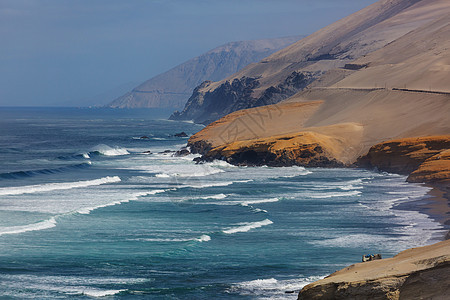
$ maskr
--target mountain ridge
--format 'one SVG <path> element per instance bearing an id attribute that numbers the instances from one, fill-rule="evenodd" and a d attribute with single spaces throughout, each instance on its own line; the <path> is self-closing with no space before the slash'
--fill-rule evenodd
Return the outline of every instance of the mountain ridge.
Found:
<path id="1" fill-rule="evenodd" d="M 215 48 L 201 55 L 187 61 L 140 84 L 131 91 L 112 101 L 106 106 L 118 108 L 157 107 L 178 109 L 182 108 L 196 86 L 206 80 L 220 80 L 243 68 L 250 63 L 255 62 L 301 38 L 300 36 L 295 36 L 291 37 L 286 37 L 270 39 L 246 41 L 231 42 Z"/>

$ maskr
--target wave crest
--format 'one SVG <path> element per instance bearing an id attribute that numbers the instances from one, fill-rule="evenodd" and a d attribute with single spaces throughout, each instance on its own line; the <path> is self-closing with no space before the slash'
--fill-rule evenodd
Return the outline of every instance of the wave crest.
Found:
<path id="1" fill-rule="evenodd" d="M 244 223 L 237 224 L 242 226 L 232 228 L 225 230 L 222 231 L 223 233 L 228 234 L 232 234 L 242 232 L 247 232 L 253 229 L 259 228 L 268 225 L 273 224 L 272 220 L 266 219 L 258 222 Z"/>
<path id="2" fill-rule="evenodd" d="M 120 182 L 122 180 L 117 176 L 108 176 L 103 178 L 92 180 L 74 182 L 54 183 L 50 183 L 38 185 L 24 186 L 14 187 L 0 188 L 0 195 L 5 196 L 26 194 L 52 191 L 59 190 L 64 190 L 84 187 L 95 186 L 104 184 Z"/>

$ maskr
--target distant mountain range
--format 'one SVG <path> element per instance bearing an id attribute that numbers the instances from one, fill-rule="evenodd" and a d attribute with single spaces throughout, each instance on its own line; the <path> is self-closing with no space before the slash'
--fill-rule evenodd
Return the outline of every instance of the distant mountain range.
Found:
<path id="1" fill-rule="evenodd" d="M 111 102 L 107 107 L 120 108 L 165 108 L 182 109 L 196 87 L 206 80 L 215 81 L 221 80 L 250 64 L 257 62 L 271 54 L 299 40 L 302 36 L 258 40 L 233 42 L 220 46 L 171 69 L 146 81 L 129 92 Z"/>

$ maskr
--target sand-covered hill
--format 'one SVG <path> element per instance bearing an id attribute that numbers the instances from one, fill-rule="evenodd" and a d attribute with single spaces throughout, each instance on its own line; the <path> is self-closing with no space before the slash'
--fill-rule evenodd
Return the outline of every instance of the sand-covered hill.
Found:
<path id="1" fill-rule="evenodd" d="M 224 157 L 235 163 L 247 163 L 249 157 L 264 157 L 264 163 L 268 163 L 272 159 L 276 165 L 281 160 L 277 157 L 288 151 L 278 151 L 273 141 L 291 141 L 293 149 L 309 145 L 319 146 L 316 152 L 309 155 L 310 159 L 301 159 L 300 154 L 289 154 L 290 160 L 286 163 L 306 165 L 316 165 L 317 160 L 324 161 L 325 156 L 330 162 L 334 159 L 345 166 L 354 163 L 359 156 L 366 154 L 371 146 L 390 139 L 450 134 L 450 95 L 447 91 L 450 86 L 450 1 L 434 0 L 422 0 L 397 15 L 398 21 L 404 21 L 410 24 L 422 24 L 415 29 L 399 37 L 387 45 L 356 60 L 348 63 L 346 67 L 331 70 L 303 91 L 278 104 L 248 109 L 233 113 L 211 124 L 191 138 L 189 142 L 193 149 L 216 158 Z M 397 70 L 400 75 L 395 77 Z M 266 144 L 265 148 L 259 145 Z"/>
<path id="2" fill-rule="evenodd" d="M 450 299 L 450 239 L 430 246 L 410 249 L 402 252 L 392 258 L 378 260 L 356 264 L 336 272 L 322 280 L 310 284 L 303 288 L 298 298 L 302 300 L 317 299 L 327 300 L 336 299 L 390 299 L 394 300 L 401 299 Z"/>
<path id="3" fill-rule="evenodd" d="M 196 86 L 206 80 L 210 80 L 215 81 L 220 80 L 240 70 L 249 64 L 256 62 L 269 55 L 299 40 L 301 36 L 248 41 L 231 42 L 218 47 L 190 60 L 146 81 L 129 92 L 113 101 L 108 105 L 109 107 L 126 108 L 151 107 L 180 109 L 183 108 L 187 100 Z"/>
<path id="4" fill-rule="evenodd" d="M 435 21 L 441 17 L 449 14 L 448 1 L 444 0 L 382 0 L 362 10 L 328 26 L 255 64 L 251 65 L 221 81 L 204 84 L 196 89 L 181 113 L 172 115 L 174 119 L 192 119 L 197 122 L 206 124 L 234 111 L 275 103 L 285 99 L 302 90 L 312 82 L 329 70 L 342 68 L 332 80 L 337 81 L 352 71 L 367 63 L 367 55 L 403 37 L 413 30 Z M 386 80 L 381 79 L 373 85 L 378 87 L 383 86 Z M 397 87 L 405 87 L 403 77 Z M 349 82 L 345 86 L 353 87 L 358 86 Z M 328 81 L 326 86 L 332 86 L 333 81 Z M 384 77 L 380 69 L 379 77 Z M 384 59 L 381 53 L 379 59 Z M 422 34 L 427 34 L 425 29 Z M 358 58 L 362 60 L 353 61 Z M 406 50 L 397 48 L 400 51 Z"/>

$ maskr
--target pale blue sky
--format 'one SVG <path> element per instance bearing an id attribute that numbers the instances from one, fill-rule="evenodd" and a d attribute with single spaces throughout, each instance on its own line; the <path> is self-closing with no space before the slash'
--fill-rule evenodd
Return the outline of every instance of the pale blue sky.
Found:
<path id="1" fill-rule="evenodd" d="M 75 106 L 88 103 L 96 104 L 95 96 L 110 91 L 119 91 L 144 81 L 174 66 L 222 44 L 232 41 L 269 38 L 307 34 L 311 33 L 376 1 L 370 0 L 153 0 L 0 0 L 0 106 L 49 106 L 56 105 Z"/>

